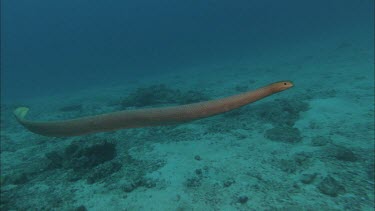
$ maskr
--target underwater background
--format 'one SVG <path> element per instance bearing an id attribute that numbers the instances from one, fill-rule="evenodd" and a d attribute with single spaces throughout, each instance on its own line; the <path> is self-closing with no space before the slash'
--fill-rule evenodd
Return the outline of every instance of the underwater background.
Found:
<path id="1" fill-rule="evenodd" d="M 1 7 L 1 210 L 304 210 L 374 210 L 374 0 L 309 0 L 165 1 L 92 1 L 2 0 Z M 255 89 L 279 80 L 291 80 L 296 84 L 293 88 L 228 113 L 183 124 L 122 130 L 74 137 L 60 138 L 46 137 L 29 132 L 16 121 L 12 112 L 18 105 L 31 108 L 27 120 L 61 120 L 122 110 L 187 104 L 219 98 Z"/>

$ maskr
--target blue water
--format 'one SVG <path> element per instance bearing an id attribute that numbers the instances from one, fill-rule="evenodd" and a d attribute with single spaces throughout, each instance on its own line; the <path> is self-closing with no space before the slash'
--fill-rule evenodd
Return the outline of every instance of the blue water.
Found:
<path id="1" fill-rule="evenodd" d="M 74 91 L 97 85 L 121 84 L 128 79 L 141 79 L 143 75 L 156 75 L 166 72 L 177 72 L 184 68 L 226 61 L 238 62 L 246 56 L 255 56 L 259 54 L 269 54 L 277 49 L 290 48 L 314 41 L 327 39 L 338 35 L 359 36 L 367 42 L 372 39 L 373 26 L 373 1 L 330 0 L 306 1 L 291 0 L 285 1 L 211 1 L 109 1 L 56 1 L 40 0 L 36 1 L 18 0 L 16 1 L 2 1 L 2 28 L 1 32 L 2 72 L 2 97 L 6 99 L 51 95 Z"/>
<path id="2" fill-rule="evenodd" d="M 191 1 L 149 0 L 130 1 L 110 0 L 101 1 L 79 0 L 1 0 L 1 41 L 0 210 L 264 210 L 374 210 L 374 177 L 375 173 L 374 154 L 374 0 L 195 0 Z M 116 111 L 181 105 L 224 97 L 255 89 L 280 80 L 292 81 L 294 87 L 226 113 L 181 124 L 139 128 L 123 128 L 112 131 L 72 137 L 47 137 L 39 134 L 48 134 L 43 124 L 33 133 L 21 125 L 13 115 L 13 110 L 22 105 L 31 108 L 25 120 L 36 121 L 48 121 L 70 119 Z M 137 120 L 126 120 L 129 126 L 138 125 Z M 84 128 L 96 128 L 95 121 Z"/>

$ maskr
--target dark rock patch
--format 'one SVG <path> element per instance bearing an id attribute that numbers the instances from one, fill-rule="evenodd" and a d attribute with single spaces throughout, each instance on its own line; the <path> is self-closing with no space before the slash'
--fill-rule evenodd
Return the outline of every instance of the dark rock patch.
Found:
<path id="1" fill-rule="evenodd" d="M 309 184 L 313 182 L 315 179 L 317 175 L 316 173 L 311 173 L 313 174 L 302 174 L 300 177 L 300 181 L 305 184 Z"/>
<path id="2" fill-rule="evenodd" d="M 287 173 L 295 173 L 297 169 L 297 163 L 293 160 L 286 159 L 283 159 L 279 160 L 278 164 L 281 170 Z"/>
<path id="3" fill-rule="evenodd" d="M 223 186 L 225 187 L 229 187 L 235 183 L 235 180 L 232 178 L 230 178 L 228 179 L 223 182 Z"/>
<path id="4" fill-rule="evenodd" d="M 10 181 L 7 181 L 7 183 L 20 185 L 23 184 L 27 183 L 29 180 L 28 176 L 27 174 L 23 172 L 24 173 L 17 173 L 7 177 L 7 179 Z"/>
<path id="5" fill-rule="evenodd" d="M 292 127 L 295 123 L 300 117 L 300 113 L 308 110 L 310 106 L 306 102 L 299 100 L 294 100 L 286 99 L 284 100 L 278 99 L 272 102 L 266 103 L 262 105 L 255 108 L 253 112 L 255 115 L 256 119 L 270 123 L 276 126 L 287 126 Z"/>
<path id="6" fill-rule="evenodd" d="M 83 107 L 81 104 L 77 104 L 79 105 L 71 105 L 65 106 L 60 108 L 59 111 L 64 112 L 78 112 L 82 111 Z"/>
<path id="7" fill-rule="evenodd" d="M 371 159 L 369 163 L 367 163 L 367 174 L 369 179 L 374 183 L 375 177 L 375 167 L 374 158 L 369 158 Z"/>
<path id="8" fill-rule="evenodd" d="M 202 182 L 201 179 L 202 181 L 202 177 L 197 176 L 193 176 L 193 177 L 187 179 L 185 183 L 185 186 L 189 188 L 195 188 L 201 186 Z"/>
<path id="9" fill-rule="evenodd" d="M 125 183 L 121 185 L 121 189 L 125 192 L 132 192 L 135 188 L 136 190 L 137 186 L 136 183 L 131 183 L 133 182 L 126 181 Z"/>
<path id="10" fill-rule="evenodd" d="M 83 205 L 82 205 L 78 207 L 74 210 L 77 211 L 87 211 L 87 208 Z"/>
<path id="11" fill-rule="evenodd" d="M 201 176 L 203 172 L 202 173 L 202 169 L 196 169 L 195 171 L 196 175 Z"/>
<path id="12" fill-rule="evenodd" d="M 325 148 L 326 153 L 328 156 L 340 161 L 350 162 L 354 162 L 358 160 L 358 156 L 349 148 L 343 146 L 331 144 L 326 150 Z"/>
<path id="13" fill-rule="evenodd" d="M 318 147 L 320 146 L 324 146 L 332 142 L 333 141 L 329 138 L 324 136 L 316 136 L 312 138 L 311 141 L 311 145 L 314 146 Z"/>
<path id="14" fill-rule="evenodd" d="M 178 99 L 178 104 L 182 104 L 180 105 L 194 103 L 199 102 L 206 101 L 210 99 L 209 97 L 202 93 L 197 91 L 193 91 L 192 90 L 182 93 L 181 94 Z"/>
<path id="15" fill-rule="evenodd" d="M 180 91 L 178 90 L 174 90 L 169 88 L 165 85 L 163 84 L 159 84 L 161 85 L 155 85 L 143 88 L 139 88 L 134 92 L 132 93 L 126 98 L 121 103 L 122 107 L 141 107 L 153 105 L 164 104 L 173 104 L 177 103 L 176 96 L 180 96 Z"/>
<path id="16" fill-rule="evenodd" d="M 238 202 L 242 204 L 246 203 L 248 201 L 248 197 L 246 196 L 241 196 L 238 198 Z"/>
<path id="17" fill-rule="evenodd" d="M 13 152 L 17 151 L 18 147 L 19 148 L 18 144 L 14 141 L 8 136 L 3 134 L 0 134 L 1 142 L 0 152 L 4 152 L 8 151 L 9 152 Z M 2 125 L 4 125 L 3 123 Z"/>
<path id="18" fill-rule="evenodd" d="M 249 90 L 249 87 L 246 85 L 238 85 L 235 87 L 235 91 L 240 92 L 245 92 Z"/>
<path id="19" fill-rule="evenodd" d="M 294 143 L 299 142 L 303 139 L 302 138 L 301 134 L 298 128 L 296 128 L 288 126 L 277 126 L 273 128 L 268 130 L 267 130 L 264 136 L 268 139 L 272 140 L 273 141 L 278 141 L 288 143 Z"/>
<path id="20" fill-rule="evenodd" d="M 112 174 L 120 169 L 123 164 L 113 161 L 116 156 L 115 144 L 108 142 L 104 141 L 104 142 L 96 144 L 89 146 L 81 146 L 75 143 L 73 143 L 67 147 L 65 149 L 63 152 L 55 151 L 48 153 L 45 155 L 50 162 L 46 170 L 56 169 L 57 168 L 71 169 L 74 171 L 69 176 L 68 181 L 75 181 L 82 178 L 86 178 L 89 183 L 93 183 Z"/>
<path id="21" fill-rule="evenodd" d="M 123 185 L 122 183 L 121 188 L 123 191 L 128 193 L 131 192 L 136 189 L 140 187 L 152 188 L 156 186 L 156 181 L 152 180 L 153 179 L 140 178 L 140 179 L 133 181 L 126 181 Z"/>
<path id="22" fill-rule="evenodd" d="M 50 161 L 48 165 L 47 170 L 52 169 L 60 168 L 63 167 L 64 155 L 64 154 L 58 151 L 53 151 L 45 154 L 46 158 Z"/>
<path id="23" fill-rule="evenodd" d="M 318 188 L 320 192 L 326 195 L 334 197 L 338 196 L 340 194 L 345 192 L 345 189 L 343 185 L 342 185 L 336 180 L 332 177 L 331 176 L 327 176 L 318 184 Z"/>
<path id="24" fill-rule="evenodd" d="M 107 162 L 94 168 L 91 172 L 87 177 L 87 182 L 90 184 L 92 184 L 118 171 L 119 171 L 122 166 L 122 164 L 118 162 Z"/>
<path id="25" fill-rule="evenodd" d="M 294 161 L 296 162 L 298 166 L 303 166 L 307 164 L 312 156 L 310 153 L 302 152 L 298 153 L 296 153 L 293 157 Z"/>
<path id="26" fill-rule="evenodd" d="M 209 97 L 202 93 L 197 91 L 191 90 L 184 92 L 177 89 L 172 89 L 163 84 L 158 85 L 154 85 L 147 87 L 142 88 L 138 88 L 135 92 L 132 93 L 121 102 L 121 106 L 125 108 L 128 107 L 142 107 L 155 105 L 166 104 L 186 104 L 203 101 L 209 100 Z"/>
<path id="27" fill-rule="evenodd" d="M 268 123 L 273 125 L 276 128 L 294 128 L 295 122 L 299 120 L 301 112 L 307 111 L 309 107 L 308 103 L 300 99 L 290 99 L 286 100 L 276 100 L 265 103 L 261 102 L 253 105 L 249 105 L 244 107 L 227 112 L 217 117 L 209 118 L 215 120 L 210 122 L 207 125 L 207 133 L 226 133 L 231 131 L 231 130 L 240 128 L 247 129 L 261 128 Z M 229 121 L 218 121 L 213 118 L 226 118 L 231 119 L 235 118 L 235 120 Z M 240 138 L 247 138 L 245 137 L 240 135 Z M 296 142 L 300 139 L 297 137 Z M 207 122 L 208 120 L 204 120 Z"/>
<path id="28" fill-rule="evenodd" d="M 346 147 L 340 146 L 339 146 L 335 148 L 334 153 L 334 157 L 339 160 L 344 161 L 354 162 L 358 160 L 357 156 L 356 156 L 352 150 Z"/>
<path id="29" fill-rule="evenodd" d="M 303 152 L 299 152 L 301 153 L 297 153 L 290 158 L 284 159 L 276 159 L 271 161 L 283 171 L 290 174 L 295 173 L 307 168 L 311 163 L 311 159 L 312 155 L 309 153 Z"/>
<path id="30" fill-rule="evenodd" d="M 198 155 L 197 154 L 194 158 L 195 160 L 200 161 L 201 159 L 202 158 Z"/>

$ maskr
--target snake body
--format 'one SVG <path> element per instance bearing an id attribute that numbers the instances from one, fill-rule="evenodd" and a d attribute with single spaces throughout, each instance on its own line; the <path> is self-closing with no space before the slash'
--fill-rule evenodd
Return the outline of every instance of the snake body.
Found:
<path id="1" fill-rule="evenodd" d="M 223 98 L 196 103 L 176 106 L 130 110 L 121 111 L 85 117 L 73 119 L 56 121 L 33 121 L 24 119 L 29 109 L 25 107 L 20 107 L 14 110 L 14 114 L 19 123 L 32 132 L 40 135 L 56 137 L 75 136 L 98 132 L 111 131 L 119 129 L 173 124 L 185 122 L 208 117 L 230 111 L 287 89 L 293 86 L 292 82 L 288 81 L 280 81 L 254 90 Z"/>

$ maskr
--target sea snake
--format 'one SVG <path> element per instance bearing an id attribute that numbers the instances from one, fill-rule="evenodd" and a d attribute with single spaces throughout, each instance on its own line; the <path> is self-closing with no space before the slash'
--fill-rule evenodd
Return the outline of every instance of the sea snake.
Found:
<path id="1" fill-rule="evenodd" d="M 26 120 L 25 117 L 29 109 L 26 107 L 19 107 L 14 110 L 14 114 L 19 123 L 32 132 L 40 135 L 56 137 L 77 136 L 92 133 L 110 131 L 125 128 L 134 128 L 150 126 L 165 125 L 185 122 L 215 115 L 230 111 L 292 87 L 293 83 L 290 81 L 280 81 L 254 90 L 223 98 L 195 103 L 176 106 L 130 110 L 126 110 L 115 112 L 97 115 L 58 121 L 36 121 Z"/>

